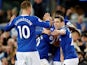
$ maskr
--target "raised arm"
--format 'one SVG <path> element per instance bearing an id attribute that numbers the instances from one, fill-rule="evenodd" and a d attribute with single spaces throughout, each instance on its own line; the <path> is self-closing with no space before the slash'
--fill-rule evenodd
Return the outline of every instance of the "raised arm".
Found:
<path id="1" fill-rule="evenodd" d="M 14 26 L 14 20 L 15 16 L 13 15 L 11 18 L 10 22 L 5 26 L 4 30 L 6 31 L 10 31 Z"/>
<path id="2" fill-rule="evenodd" d="M 52 27 L 51 26 L 51 22 L 50 24 L 51 18 L 51 17 L 47 15 L 48 16 L 45 15 L 44 19 L 46 20 L 44 21 L 40 20 L 39 18 L 35 17 L 35 22 L 33 24 L 37 26 L 48 28 Z"/>

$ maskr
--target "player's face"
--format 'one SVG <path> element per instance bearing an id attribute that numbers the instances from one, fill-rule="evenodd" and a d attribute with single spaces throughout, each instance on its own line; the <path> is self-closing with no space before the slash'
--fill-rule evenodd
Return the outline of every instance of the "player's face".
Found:
<path id="1" fill-rule="evenodd" d="M 60 19 L 56 18 L 55 17 L 54 22 L 55 29 L 59 29 L 61 25 L 61 23 Z"/>
<path id="2" fill-rule="evenodd" d="M 27 10 L 27 11 L 30 16 L 32 10 L 31 7 L 28 7 Z"/>

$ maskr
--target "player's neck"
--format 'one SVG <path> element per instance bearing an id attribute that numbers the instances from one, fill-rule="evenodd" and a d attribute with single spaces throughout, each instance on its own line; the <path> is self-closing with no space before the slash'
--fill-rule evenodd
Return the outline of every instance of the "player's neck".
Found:
<path id="1" fill-rule="evenodd" d="M 25 10 L 23 10 L 22 13 L 22 15 L 31 15 Z"/>

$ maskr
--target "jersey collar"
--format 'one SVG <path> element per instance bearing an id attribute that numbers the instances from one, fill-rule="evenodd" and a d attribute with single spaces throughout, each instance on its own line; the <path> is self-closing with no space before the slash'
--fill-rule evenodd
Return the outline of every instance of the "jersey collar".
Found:
<path id="1" fill-rule="evenodd" d="M 27 14 L 21 14 L 23 15 L 19 15 L 22 16 L 30 16 Z"/>

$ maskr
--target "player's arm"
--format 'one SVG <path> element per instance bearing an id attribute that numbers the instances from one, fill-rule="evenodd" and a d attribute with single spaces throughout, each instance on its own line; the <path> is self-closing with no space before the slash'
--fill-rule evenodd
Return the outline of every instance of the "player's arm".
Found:
<path id="1" fill-rule="evenodd" d="M 67 27 L 76 29 L 76 27 L 70 22 L 71 21 L 66 19 L 64 20 L 67 26 Z"/>
<path id="2" fill-rule="evenodd" d="M 14 26 L 14 20 L 15 16 L 12 16 L 10 22 L 5 26 L 4 30 L 6 31 L 10 31 Z"/>
<path id="3" fill-rule="evenodd" d="M 70 15 L 72 14 L 72 10 L 70 9 L 68 9 L 66 13 L 65 19 L 69 20 Z"/>
<path id="4" fill-rule="evenodd" d="M 66 30 L 64 29 L 60 29 L 62 30 L 55 30 L 52 32 L 50 33 L 53 35 L 65 35 L 66 34 Z"/>
<path id="5" fill-rule="evenodd" d="M 46 22 L 41 21 L 38 19 L 36 19 L 35 24 L 37 26 L 48 28 L 50 28 L 50 24 L 49 21 L 44 21 Z"/>
<path id="6" fill-rule="evenodd" d="M 64 21 L 66 25 L 70 30 L 70 31 L 75 30 L 76 30 L 76 28 L 70 21 L 70 20 L 65 19 Z"/>
<path id="7" fill-rule="evenodd" d="M 50 33 L 51 33 L 49 29 L 44 28 L 41 30 L 36 31 L 36 35 L 38 35 L 45 34 L 50 35 Z"/>
<path id="8" fill-rule="evenodd" d="M 70 9 L 68 9 L 66 13 L 65 20 L 64 20 L 66 25 L 71 28 L 75 28 L 76 30 L 76 28 L 71 22 L 69 19 L 70 15 L 72 14 L 72 10 Z"/>
<path id="9" fill-rule="evenodd" d="M 45 21 L 40 20 L 39 18 L 35 17 L 35 22 L 33 24 L 37 26 L 48 28 L 52 27 L 51 26 L 51 22 L 50 24 L 51 18 L 52 17 L 48 16 L 43 17 L 45 18 Z"/>

